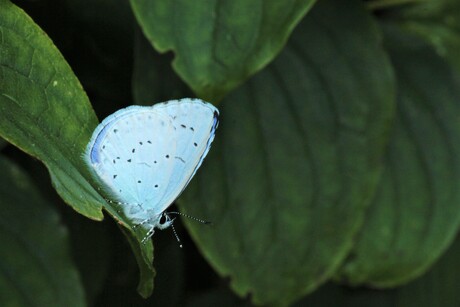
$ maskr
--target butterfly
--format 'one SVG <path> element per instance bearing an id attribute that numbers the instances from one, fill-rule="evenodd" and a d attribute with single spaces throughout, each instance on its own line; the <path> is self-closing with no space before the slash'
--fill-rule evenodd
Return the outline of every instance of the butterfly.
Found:
<path id="1" fill-rule="evenodd" d="M 110 196 L 109 202 L 118 204 L 125 215 L 129 219 L 137 226 L 141 225 L 148 230 L 143 242 L 152 236 L 156 228 L 163 229 L 171 226 L 174 220 L 165 211 L 184 190 L 202 163 L 209 150 L 218 126 L 219 111 L 212 105 L 199 99 L 184 98 L 156 104 L 152 106 L 132 106 L 119 110 L 102 121 L 95 130 L 84 154 L 84 159 L 95 178 Z"/>

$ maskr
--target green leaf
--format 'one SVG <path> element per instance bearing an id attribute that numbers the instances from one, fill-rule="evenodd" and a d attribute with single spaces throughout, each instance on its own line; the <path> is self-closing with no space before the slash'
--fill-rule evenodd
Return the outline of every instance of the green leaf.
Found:
<path id="1" fill-rule="evenodd" d="M 288 1 L 266 0 L 220 0 L 193 1 L 183 0 L 179 1 L 161 0 L 157 1 L 143 0 L 131 0 L 132 7 L 139 23 L 146 36 L 154 47 L 160 52 L 174 51 L 175 57 L 172 66 L 181 77 L 193 90 L 197 96 L 210 101 L 217 101 L 271 61 L 281 50 L 295 26 L 313 5 L 316 0 L 292 0 Z"/>
<path id="2" fill-rule="evenodd" d="M 352 288 L 335 285 L 331 283 L 326 285 L 313 294 L 294 305 L 294 307 L 309 306 L 330 306 L 353 307 L 367 307 L 371 306 L 388 307 L 431 307 L 435 306 L 452 307 L 460 306 L 460 294 L 457 287 L 460 283 L 460 268 L 459 264 L 460 254 L 460 238 L 458 238 L 449 249 L 430 270 L 422 277 L 402 287 L 390 290 L 380 290 L 361 288 Z"/>
<path id="3" fill-rule="evenodd" d="M 397 11 L 390 15 L 390 19 L 403 28 L 425 39 L 433 45 L 438 55 L 445 57 L 455 66 L 457 70 L 460 70 L 460 2 L 457 0 L 439 0 L 437 1 L 421 1 L 416 5 L 412 5 Z"/>
<path id="4" fill-rule="evenodd" d="M 61 197 L 78 212 L 92 219 L 102 220 L 102 206 L 125 227 L 132 226 L 130 221 L 118 213 L 116 209 L 105 201 L 96 179 L 92 178 L 83 160 L 83 152 L 98 122 L 84 91 L 67 63 L 48 37 L 24 12 L 6 0 L 0 0 L 0 113 L 0 135 L 10 142 L 29 154 L 43 161 L 50 173 L 53 185 Z M 131 228 L 129 234 L 125 231 L 141 269 L 140 293 L 144 296 L 148 296 L 153 287 L 154 270 L 152 265 L 153 249 L 151 241 L 141 247 L 140 242 L 144 235 L 141 231 L 134 232 Z"/>
<path id="5" fill-rule="evenodd" d="M 90 218 L 98 220 L 102 219 L 101 198 L 84 177 L 89 177 L 83 164 L 82 153 L 97 123 L 97 119 L 80 84 L 65 61 L 50 40 L 24 12 L 5 0 L 0 0 L 0 113 L 0 135 L 11 143 L 44 162 L 50 172 L 54 186 L 62 198 L 78 212 Z"/>
<path id="6" fill-rule="evenodd" d="M 364 283 L 380 287 L 388 287 L 402 284 L 422 274 L 447 248 L 454 238 L 460 224 L 460 131 L 459 120 L 460 114 L 460 92 L 451 67 L 428 46 L 406 36 L 396 39 L 402 34 L 392 30 L 388 35 L 388 45 L 398 80 L 398 107 L 396 119 L 390 143 L 385 156 L 385 171 L 352 254 L 341 272 L 342 277 L 353 284 Z"/>
<path id="7" fill-rule="evenodd" d="M 57 214 L 43 199 L 24 172 L 12 163 L 0 156 L 0 168 L 2 175 L 0 179 L 0 247 L 0 301 L 3 306 L 85 306 L 84 294 L 79 275 L 70 257 L 67 229 L 62 225 Z"/>
<path id="8" fill-rule="evenodd" d="M 185 222 L 192 236 L 206 258 L 219 274 L 231 278 L 231 287 L 240 296 L 250 295 L 256 304 L 287 304 L 312 291 L 332 275 L 351 248 L 353 236 L 361 224 L 365 210 L 380 173 L 382 156 L 389 123 L 393 115 L 395 101 L 393 76 L 391 66 L 381 46 L 380 32 L 359 1 L 324 1 L 319 2 L 297 29 L 282 54 L 268 67 L 223 101 L 221 109 L 221 124 L 209 156 L 181 200 L 181 209 L 189 214 L 213 221 L 213 227 L 205 227 L 192 221 Z"/>

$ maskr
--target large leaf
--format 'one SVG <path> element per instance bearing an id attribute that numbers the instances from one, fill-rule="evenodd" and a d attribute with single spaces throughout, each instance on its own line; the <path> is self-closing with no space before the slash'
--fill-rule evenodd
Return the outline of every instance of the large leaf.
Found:
<path id="1" fill-rule="evenodd" d="M 457 287 L 460 283 L 460 268 L 459 264 L 460 254 L 460 237 L 454 243 L 432 268 L 430 271 L 420 278 L 402 287 L 386 291 L 371 289 L 342 287 L 331 283 L 321 288 L 310 296 L 300 301 L 295 307 L 307 306 L 329 306 L 352 307 L 431 307 L 435 306 L 452 307 L 456 307 L 460 306 L 460 294 Z"/>
<path id="2" fill-rule="evenodd" d="M 78 212 L 90 218 L 98 220 L 103 219 L 102 206 L 123 225 L 131 224 L 104 200 L 100 187 L 92 188 L 98 185 L 90 175 L 82 157 L 84 150 L 97 123 L 97 119 L 80 84 L 68 65 L 46 34 L 21 10 L 6 0 L 0 0 L 0 135 L 13 144 L 42 161 L 47 167 L 51 175 L 53 185 L 61 197 Z M 141 268 L 141 279 L 138 291 L 144 296 L 149 296 L 153 287 L 152 244 L 138 245 L 144 234 L 139 232 L 133 234 L 132 230 L 125 230 Z"/>
<path id="3" fill-rule="evenodd" d="M 423 273 L 438 258 L 451 242 L 457 232 L 460 220 L 460 128 L 458 120 L 460 116 L 460 91 L 449 65 L 438 56 L 429 46 L 413 41 L 407 35 L 398 40 L 398 31 L 392 31 L 388 36 L 388 45 L 398 80 L 398 111 L 390 143 L 385 156 L 385 171 L 354 250 L 341 274 L 351 283 L 366 283 L 382 287 L 399 285 Z"/>
<path id="4" fill-rule="evenodd" d="M 407 30 L 424 38 L 432 44 L 439 55 L 448 59 L 460 70 L 460 1 L 456 0 L 440 0 L 436 1 L 421 1 L 417 4 L 407 6 L 402 9 L 393 11 L 390 15 L 395 23 Z"/>
<path id="5" fill-rule="evenodd" d="M 209 228 L 190 221 L 186 224 L 202 252 L 219 274 L 230 277 L 233 290 L 241 296 L 250 295 L 255 303 L 269 304 L 286 304 L 311 291 L 331 276 L 351 248 L 353 235 L 361 224 L 364 212 L 378 178 L 388 125 L 393 115 L 395 101 L 393 76 L 390 64 L 381 46 L 380 35 L 375 24 L 358 1 L 321 1 L 298 27 L 283 53 L 269 66 L 224 101 L 221 108 L 222 121 L 209 157 L 182 198 L 181 209 L 190 214 L 212 220 L 215 227 Z"/>
<path id="6" fill-rule="evenodd" d="M 5 0 L 0 0 L 0 135 L 26 152 L 42 160 L 49 169 L 55 187 L 62 198 L 78 212 L 90 218 L 100 220 L 103 216 L 101 210 L 101 198 L 87 181 L 82 173 L 85 168 L 83 164 L 82 153 L 97 123 L 97 119 L 82 88 L 70 68 L 50 40 L 24 12 Z"/>
<path id="7" fill-rule="evenodd" d="M 172 50 L 176 56 L 172 66 L 182 78 L 194 91 L 201 98 L 212 101 L 218 100 L 272 60 L 279 52 L 284 45 L 290 33 L 299 21 L 313 5 L 314 0 L 292 0 L 288 1 L 268 0 L 214 0 L 198 1 L 178 0 L 174 1 L 166 0 L 151 1 L 147 0 L 131 0 L 132 7 L 139 23 L 146 36 L 158 51 L 163 52 Z"/>
<path id="8" fill-rule="evenodd" d="M 460 236 L 449 249 L 430 270 L 422 277 L 402 287 L 389 290 L 379 290 L 364 288 L 352 288 L 329 283 L 323 286 L 315 292 L 294 304 L 293 307 L 309 307 L 313 306 L 324 307 L 334 306 L 345 307 L 431 307 L 435 306 L 452 307 L 456 307 L 460 306 L 460 294 L 457 287 L 460 283 L 460 266 L 458 265 L 460 257 Z M 204 307 L 219 306 L 253 306 L 239 299 L 224 289 L 218 288 L 201 294 L 194 297 L 188 301 L 187 307 L 198 306 Z"/>
<path id="9" fill-rule="evenodd" d="M 71 259 L 69 251 L 68 231 L 60 222 L 58 215 L 42 198 L 25 173 L 13 164 L 4 158 L 0 157 L 0 222 L 0 301 L 3 306 L 85 306 L 85 300 L 82 285 L 77 271 Z"/>

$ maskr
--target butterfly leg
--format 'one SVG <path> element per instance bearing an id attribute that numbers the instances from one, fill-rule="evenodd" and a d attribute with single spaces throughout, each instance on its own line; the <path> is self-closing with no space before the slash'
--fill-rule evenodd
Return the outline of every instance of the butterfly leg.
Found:
<path id="1" fill-rule="evenodd" d="M 142 205 L 143 204 L 135 204 L 123 202 L 118 201 L 114 201 L 110 199 L 106 198 L 104 198 L 106 202 L 112 205 L 125 206 L 132 206 L 134 205 L 139 206 L 140 209 L 143 210 Z M 120 213 L 123 211 L 119 208 L 115 210 L 119 213 Z"/>
<path id="2" fill-rule="evenodd" d="M 148 218 L 143 220 L 138 223 L 134 224 L 133 227 L 134 228 L 136 228 L 145 224 L 149 222 L 154 218 L 150 217 Z"/>
<path id="3" fill-rule="evenodd" d="M 154 232 L 154 228 L 152 225 L 152 228 L 147 232 L 145 236 L 142 240 L 141 243 L 144 244 L 153 236 Z"/>

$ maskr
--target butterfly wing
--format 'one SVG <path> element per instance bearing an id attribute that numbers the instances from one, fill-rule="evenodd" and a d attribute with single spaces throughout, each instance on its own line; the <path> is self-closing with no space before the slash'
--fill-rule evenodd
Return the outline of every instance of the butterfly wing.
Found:
<path id="1" fill-rule="evenodd" d="M 123 204 L 126 214 L 133 219 L 142 220 L 161 214 L 180 194 L 190 181 L 209 150 L 218 122 L 217 118 L 218 112 L 216 108 L 209 104 L 197 99 L 183 99 L 157 104 L 151 107 L 133 106 L 120 110 L 106 118 L 96 129 L 85 153 L 85 161 L 94 171 L 97 177 L 104 185 L 110 194 Z"/>
<path id="2" fill-rule="evenodd" d="M 168 182 L 174 169 L 173 157 L 176 150 L 176 140 L 174 127 L 170 118 L 162 113 L 155 110 L 151 107 L 132 106 L 118 111 L 105 119 L 94 132 L 93 137 L 88 145 L 85 157 L 87 162 L 92 168 L 112 196 L 122 203 L 127 215 L 141 219 L 147 219 L 148 210 L 153 210 L 168 189 Z"/>
<path id="3" fill-rule="evenodd" d="M 186 187 L 200 166 L 203 160 L 207 154 L 213 141 L 218 124 L 218 118 L 219 112 L 215 107 L 198 99 L 181 99 L 159 104 L 152 106 L 157 110 L 168 115 L 172 120 L 176 135 L 176 154 L 174 157 L 174 166 L 172 176 L 169 181 L 168 187 L 163 197 L 160 201 L 160 205 L 157 210 L 163 211 L 177 198 Z"/>

